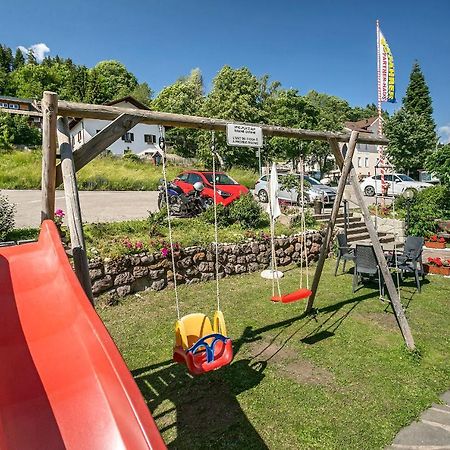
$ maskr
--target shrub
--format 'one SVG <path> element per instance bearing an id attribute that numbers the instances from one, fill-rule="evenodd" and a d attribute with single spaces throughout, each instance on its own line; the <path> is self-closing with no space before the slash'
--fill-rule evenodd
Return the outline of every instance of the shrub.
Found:
<path id="1" fill-rule="evenodd" d="M 142 161 L 139 157 L 139 156 L 134 153 L 130 152 L 128 152 L 123 155 L 123 159 L 126 160 L 136 162 L 142 162 Z"/>
<path id="2" fill-rule="evenodd" d="M 217 218 L 218 226 L 225 227 L 235 223 L 237 223 L 244 228 L 258 228 L 267 224 L 268 222 L 268 216 L 262 211 L 260 206 L 250 193 L 246 195 L 243 195 L 228 206 L 224 207 L 222 204 L 217 205 Z M 200 216 L 205 222 L 213 224 L 214 222 L 214 209 L 212 206 Z"/>
<path id="3" fill-rule="evenodd" d="M 437 225 L 436 219 L 450 219 L 450 186 L 439 185 L 431 187 L 419 192 L 410 201 L 409 235 L 422 236 L 426 237 L 436 233 Z M 407 206 L 407 200 L 400 196 L 396 201 L 396 207 L 406 210 Z"/>
<path id="4" fill-rule="evenodd" d="M 0 194 L 0 241 L 4 239 L 9 232 L 14 228 L 15 221 L 14 220 L 15 210 L 15 206 L 9 202 L 6 196 Z"/>

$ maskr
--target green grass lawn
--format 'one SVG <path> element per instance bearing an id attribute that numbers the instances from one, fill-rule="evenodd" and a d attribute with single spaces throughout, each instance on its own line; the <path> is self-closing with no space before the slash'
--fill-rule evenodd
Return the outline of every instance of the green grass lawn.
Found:
<path id="1" fill-rule="evenodd" d="M 139 162 L 113 157 L 98 157 L 77 173 L 78 188 L 82 190 L 156 190 L 162 175 L 162 167 L 154 165 L 148 162 Z M 41 151 L 22 151 L 0 152 L 0 189 L 40 189 L 41 175 Z M 226 172 L 239 182 L 252 189 L 258 177 L 257 173 L 246 169 L 234 168 Z M 168 164 L 167 177 L 172 179 L 187 168 Z"/>
<path id="2" fill-rule="evenodd" d="M 116 307 L 97 308 L 127 362 L 169 447 L 180 449 L 221 448 L 240 449 L 380 449 L 389 444 L 401 427 L 409 423 L 433 402 L 438 401 L 438 394 L 450 387 L 450 318 L 449 314 L 450 280 L 436 276 L 428 276 L 421 294 L 416 293 L 410 281 L 402 288 L 401 297 L 420 355 L 407 353 L 393 314 L 378 298 L 377 288 L 365 287 L 352 295 L 350 273 L 333 278 L 334 261 L 328 259 L 316 300 L 317 316 L 303 316 L 304 302 L 287 305 L 270 303 L 270 282 L 262 280 L 258 273 L 221 279 L 221 305 L 234 346 L 235 356 L 232 364 L 215 372 L 192 378 L 183 367 L 171 363 L 176 315 L 173 290 L 141 293 L 128 298 Z M 212 316 L 215 306 L 215 283 L 180 286 L 181 315 L 202 311 Z M 296 288 L 299 278 L 298 269 L 290 269 L 282 281 L 285 292 Z"/>

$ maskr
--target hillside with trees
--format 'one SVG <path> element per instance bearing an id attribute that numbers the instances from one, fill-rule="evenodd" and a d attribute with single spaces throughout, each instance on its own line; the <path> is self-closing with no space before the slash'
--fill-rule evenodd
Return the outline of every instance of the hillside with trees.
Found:
<path id="1" fill-rule="evenodd" d="M 239 121 L 256 122 L 311 129 L 340 131 L 347 120 L 357 120 L 375 115 L 375 105 L 352 108 L 346 100 L 323 93 L 312 91 L 303 96 L 298 89 L 284 89 L 279 81 L 271 80 L 269 75 L 258 77 L 245 67 L 239 68 L 224 66 L 213 79 L 211 91 L 206 94 L 200 69 L 196 69 L 163 89 L 155 97 L 147 82 L 142 82 L 119 61 L 101 61 L 91 68 L 76 64 L 69 58 L 46 56 L 40 64 L 31 50 L 26 56 L 18 48 L 15 52 L 10 48 L 0 44 L 0 94 L 24 98 L 40 99 L 44 90 L 56 91 L 61 99 L 73 101 L 100 104 L 125 96 L 130 95 L 155 110 L 181 114 L 200 115 Z M 305 143 L 300 150 L 298 141 L 281 138 L 272 138 L 267 140 L 268 153 L 280 159 L 290 160 L 294 163 L 300 152 L 317 162 L 324 171 L 327 167 L 328 146 L 321 143 Z M 211 135 L 205 131 L 174 129 L 168 131 L 168 138 L 177 153 L 183 156 L 199 158 L 207 163 L 210 157 Z M 35 133 L 23 133 L 23 124 L 20 119 L 0 118 L 0 148 L 21 144 L 35 144 L 37 140 Z M 245 150 L 228 147 L 222 134 L 217 134 L 217 147 L 229 166 L 253 167 L 257 162 L 252 149 Z"/>

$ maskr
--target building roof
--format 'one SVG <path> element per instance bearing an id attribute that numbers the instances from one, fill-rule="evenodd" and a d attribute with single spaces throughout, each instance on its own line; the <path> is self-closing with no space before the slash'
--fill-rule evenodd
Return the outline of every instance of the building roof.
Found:
<path id="1" fill-rule="evenodd" d="M 376 117 L 372 117 L 364 119 L 354 122 L 345 122 L 345 128 L 349 129 L 353 131 L 357 131 L 367 133 L 372 133 L 372 131 L 368 129 L 378 120 L 378 116 L 374 116 Z"/>
<path id="2" fill-rule="evenodd" d="M 133 97 L 131 96 L 125 96 L 125 97 L 118 99 L 105 103 L 105 105 L 112 106 L 122 102 L 127 102 L 132 104 L 137 107 L 135 108 L 141 109 L 150 110 L 150 108 Z"/>
<path id="3" fill-rule="evenodd" d="M 0 100 L 14 101 L 16 102 L 33 104 L 34 100 L 32 99 L 28 99 L 12 97 L 10 96 L 0 95 Z"/>
<path id="4" fill-rule="evenodd" d="M 133 97 L 131 96 L 127 96 L 108 102 L 104 103 L 104 105 L 111 106 L 113 106 L 123 102 L 127 102 L 133 104 L 137 109 L 141 109 L 150 110 L 150 108 Z M 69 124 L 69 128 L 71 129 L 78 123 L 83 119 L 77 118 L 75 118 L 71 120 Z"/>

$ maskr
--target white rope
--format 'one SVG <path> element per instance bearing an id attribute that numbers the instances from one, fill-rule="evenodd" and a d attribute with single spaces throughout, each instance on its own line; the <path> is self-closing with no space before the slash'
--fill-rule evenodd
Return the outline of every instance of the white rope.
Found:
<path id="1" fill-rule="evenodd" d="M 216 180 L 216 170 L 215 161 L 216 157 L 215 148 L 215 133 L 213 130 L 212 135 L 212 157 L 213 179 L 213 186 L 214 210 L 214 227 L 215 249 L 215 261 L 216 283 L 217 311 L 220 311 L 220 302 L 219 279 L 219 261 L 218 238 L 218 232 L 217 209 L 217 203 Z"/>
<path id="2" fill-rule="evenodd" d="M 270 185 L 270 179 L 273 175 L 269 168 L 269 163 L 267 160 L 268 189 L 268 193 L 269 215 L 270 222 L 271 242 L 271 255 L 272 287 L 272 296 L 275 296 L 275 282 L 276 284 L 279 297 L 281 297 L 281 293 L 280 284 L 278 276 L 278 271 L 276 259 L 275 248 L 275 225 L 272 212 L 271 192 Z"/>
<path id="3" fill-rule="evenodd" d="M 301 250 L 304 254 L 305 260 L 306 286 L 307 289 L 309 289 L 309 265 L 307 248 L 306 231 L 305 209 L 304 206 L 305 201 L 304 192 L 304 166 L 303 157 L 300 161 L 301 165 L 301 225 L 302 241 Z M 301 255 L 300 262 L 300 289 L 303 285 L 303 255 Z"/>
<path id="4" fill-rule="evenodd" d="M 178 293 L 177 288 L 177 276 L 175 260 L 174 251 L 174 247 L 172 233 L 171 220 L 169 204 L 168 186 L 165 160 L 166 160 L 165 146 L 164 133 L 164 126 L 159 126 L 161 136 L 159 144 L 159 147 L 162 152 L 162 165 L 164 182 L 166 203 L 167 212 L 168 226 L 170 248 L 172 263 L 172 267 L 174 282 L 174 288 L 176 304 L 177 316 L 180 320 L 180 314 Z"/>

